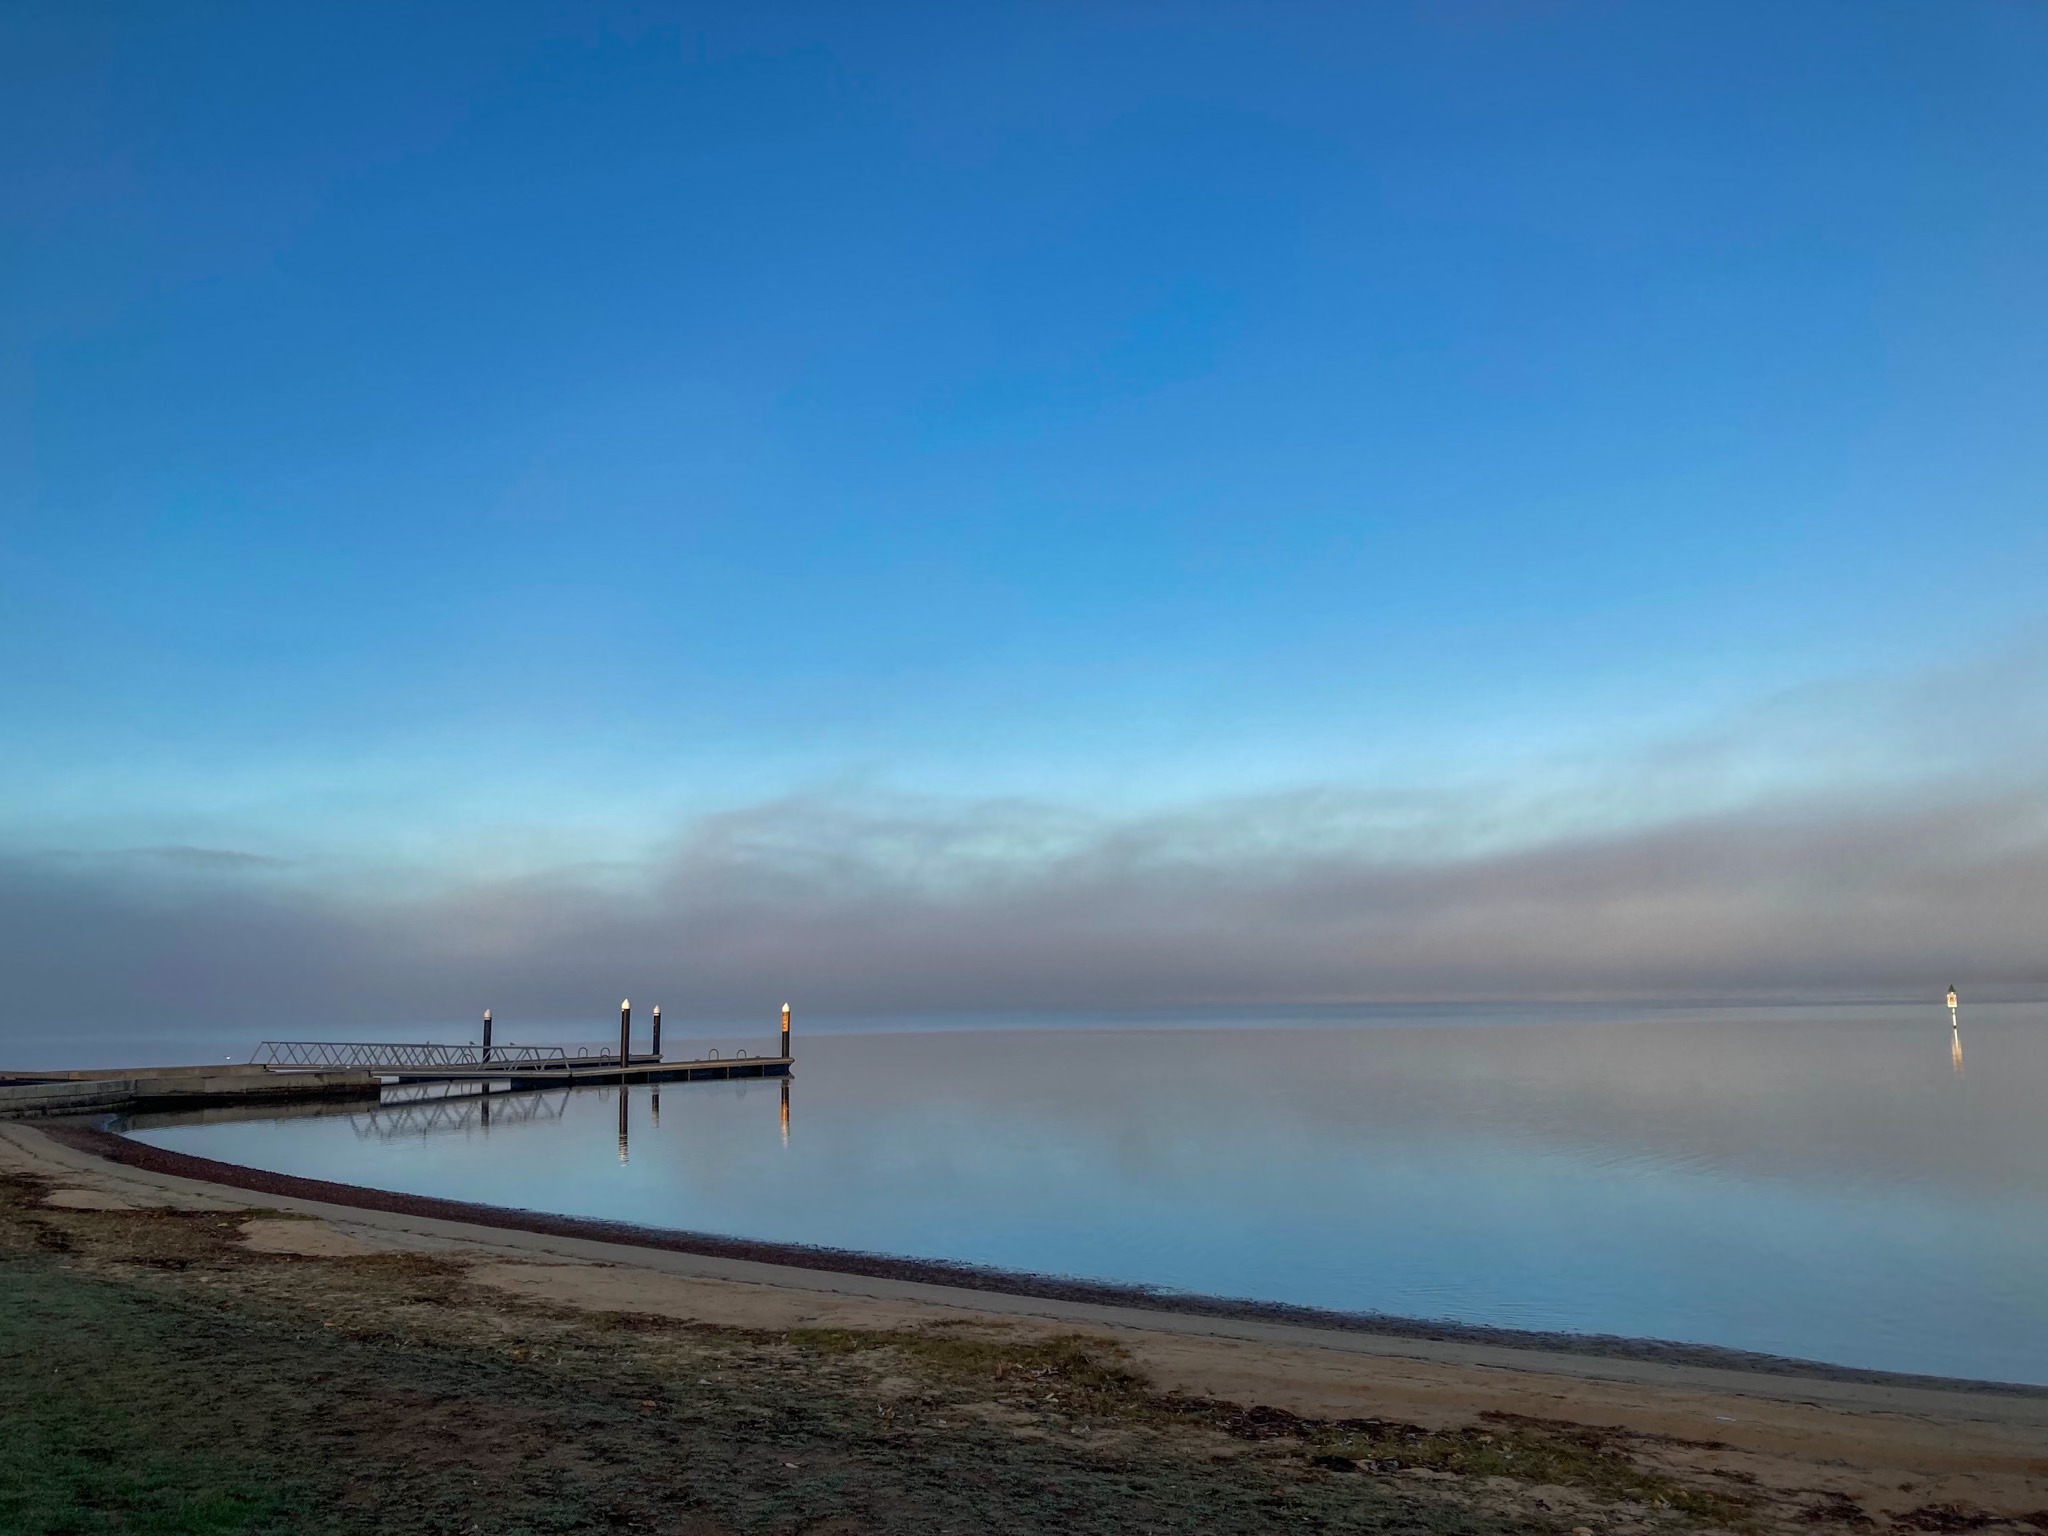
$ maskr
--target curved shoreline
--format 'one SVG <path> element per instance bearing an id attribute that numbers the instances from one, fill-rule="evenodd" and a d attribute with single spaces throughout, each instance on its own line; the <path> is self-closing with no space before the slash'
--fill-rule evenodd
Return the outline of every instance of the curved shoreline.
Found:
<path id="1" fill-rule="evenodd" d="M 1619 1336 L 1516 1329 L 1170 1291 L 970 1264 L 724 1236 L 426 1196 L 286 1174 L 163 1149 L 110 1130 L 114 1115 L 41 1120 L 36 1129 L 62 1145 L 113 1164 L 262 1194 L 477 1226 L 849 1276 L 909 1282 L 1043 1300 L 1120 1307 L 1170 1314 L 1271 1323 L 1390 1338 L 1458 1344 L 1890 1387 L 2048 1399 L 2048 1386 L 1875 1370 L 1715 1346 Z"/>

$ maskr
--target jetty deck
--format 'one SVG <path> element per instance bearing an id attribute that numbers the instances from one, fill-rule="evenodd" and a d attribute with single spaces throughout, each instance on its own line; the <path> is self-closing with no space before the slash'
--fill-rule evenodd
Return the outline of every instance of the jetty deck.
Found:
<path id="1" fill-rule="evenodd" d="M 649 1084 L 788 1076 L 794 1056 L 741 1054 L 677 1060 L 648 1053 L 567 1055 L 554 1048 L 552 1056 L 499 1056 L 495 1047 L 492 1058 L 429 1060 L 365 1056 L 350 1064 L 296 1066 L 259 1062 L 193 1066 L 0 1072 L 0 1119 L 36 1116 L 335 1097 L 374 1096 L 393 1085 L 471 1083 L 515 1089 L 601 1084 Z"/>
<path id="2" fill-rule="evenodd" d="M 741 1055 L 677 1061 L 636 1054 L 622 1066 L 617 1058 L 571 1058 L 565 1065 L 524 1065 L 511 1069 L 485 1064 L 469 1067 L 422 1067 L 383 1075 L 386 1083 L 485 1082 L 523 1087 L 561 1086 L 566 1083 L 654 1083 L 788 1075 L 794 1057 Z"/>

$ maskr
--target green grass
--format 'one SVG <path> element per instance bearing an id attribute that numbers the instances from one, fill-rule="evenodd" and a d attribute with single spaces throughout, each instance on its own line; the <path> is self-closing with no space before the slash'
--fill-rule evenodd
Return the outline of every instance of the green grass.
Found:
<path id="1" fill-rule="evenodd" d="M 0 1499 L 0 1529 L 21 1536 L 68 1536 L 72 1533 L 128 1532 L 159 1536 L 217 1536 L 325 1529 L 328 1522 L 311 1519 L 305 1491 L 191 1446 L 165 1447 L 161 1426 L 136 1410 L 101 1345 L 130 1334 L 135 1319 L 113 1293 L 67 1284 L 44 1265 L 0 1265 Z"/>
<path id="2" fill-rule="evenodd" d="M 1075 1411 L 1110 1414 L 1138 1409 L 1149 1402 L 1150 1390 L 1143 1378 L 1126 1367 L 1124 1350 L 1109 1341 L 1077 1335 L 1009 1338 L 951 1334 L 945 1331 L 797 1329 L 784 1336 L 790 1345 L 826 1356 L 888 1350 L 941 1375 L 1052 1396 Z"/>
<path id="3" fill-rule="evenodd" d="M 1503 1421 L 1494 1429 L 1471 1427 L 1433 1431 L 1400 1424 L 1342 1425 L 1312 1441 L 1313 1456 L 1359 1462 L 1363 1470 L 1387 1472 L 1417 1468 L 1471 1478 L 1508 1477 L 1531 1483 L 1575 1487 L 1603 1497 L 1667 1509 L 1718 1525 L 1739 1526 L 1749 1518 L 1749 1502 L 1741 1497 L 1692 1487 L 1641 1468 L 1626 1454 L 1605 1443 L 1599 1431 L 1541 1427 Z"/>
<path id="4" fill-rule="evenodd" d="M 1278 1410 L 1250 1410 L 1200 1399 L 1155 1397 L 1144 1379 L 1127 1367 L 1125 1352 L 1111 1341 L 1079 1335 L 1006 1338 L 927 1332 L 800 1329 L 783 1336 L 793 1346 L 827 1356 L 886 1351 L 942 1376 L 994 1384 L 1000 1393 L 1020 1389 L 1036 1401 L 1056 1403 L 1065 1412 L 1110 1418 L 1155 1415 L 1206 1422 L 1240 1439 L 1299 1441 L 1310 1463 L 1328 1469 L 1388 1473 L 1419 1469 L 1470 1478 L 1507 1477 L 1526 1483 L 1567 1486 L 1611 1500 L 1641 1504 L 1719 1526 L 1740 1527 L 1750 1517 L 1749 1501 L 1736 1494 L 1691 1486 L 1644 1469 L 1599 1431 L 1501 1418 L 1496 1424 L 1435 1431 L 1393 1422 L 1312 1420 Z"/>

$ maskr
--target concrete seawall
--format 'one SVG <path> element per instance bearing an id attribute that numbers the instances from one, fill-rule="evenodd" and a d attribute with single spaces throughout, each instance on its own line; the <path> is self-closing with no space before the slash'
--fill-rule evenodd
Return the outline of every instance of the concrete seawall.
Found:
<path id="1" fill-rule="evenodd" d="M 0 1074 L 0 1119 L 148 1108 L 167 1108 L 216 1103 L 375 1095 L 381 1086 L 378 1077 L 368 1072 L 343 1072 L 278 1074 L 247 1066 L 225 1065 L 218 1067 L 147 1068 L 123 1072 L 71 1072 Z"/>

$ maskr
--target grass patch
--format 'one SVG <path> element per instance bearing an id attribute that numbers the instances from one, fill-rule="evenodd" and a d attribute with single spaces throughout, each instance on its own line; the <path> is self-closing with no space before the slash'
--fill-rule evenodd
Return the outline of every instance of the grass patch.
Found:
<path id="1" fill-rule="evenodd" d="M 1014 1339 L 937 1331 L 797 1329 L 784 1336 L 792 1346 L 822 1354 L 843 1355 L 886 1350 L 940 1375 L 1055 1396 L 1076 1411 L 1115 1412 L 1139 1407 L 1149 1400 L 1149 1383 L 1128 1367 L 1126 1351 L 1112 1341 L 1076 1334 Z"/>
<path id="2" fill-rule="evenodd" d="M 1643 1468 L 1611 1434 L 1595 1429 L 1518 1418 L 1446 1431 L 1382 1420 L 1321 1420 L 1266 1406 L 1251 1406 L 1181 1395 L 1158 1396 L 1129 1365 L 1127 1351 L 1112 1341 L 1078 1334 L 1012 1339 L 945 1332 L 801 1329 L 785 1335 L 791 1346 L 839 1357 L 886 1351 L 913 1369 L 920 1367 L 938 1376 L 989 1384 L 999 1393 L 1022 1388 L 1034 1402 L 1055 1404 L 1063 1414 L 1196 1420 L 1241 1440 L 1291 1442 L 1313 1467 L 1387 1475 L 1418 1470 L 1474 1479 L 1504 1477 L 1527 1484 L 1567 1486 L 1606 1501 L 1640 1504 L 1720 1526 L 1740 1526 L 1752 1511 L 1748 1499 L 1694 1486 Z"/>
<path id="3" fill-rule="evenodd" d="M 324 1530 L 329 1526 L 311 1515 L 305 1491 L 250 1472 L 227 1458 L 166 1450 L 159 1427 L 125 1397 L 118 1377 L 95 1352 L 67 1349 L 67 1340 L 104 1333 L 123 1322 L 101 1293 L 69 1284 L 39 1265 L 0 1264 L 0 1423 L 0 1529 L 26 1536 L 118 1531 L 173 1536 Z"/>
<path id="4" fill-rule="evenodd" d="M 1352 1461 L 1363 1471 L 1388 1472 L 1417 1469 L 1471 1478 L 1506 1477 L 1529 1483 L 1573 1487 L 1609 1500 L 1650 1505 L 1723 1526 L 1740 1523 L 1750 1512 L 1750 1501 L 1716 1491 L 1696 1488 L 1643 1468 L 1599 1430 L 1571 1426 L 1540 1426 L 1523 1420 L 1490 1428 L 1471 1426 L 1441 1431 L 1382 1421 L 1342 1421 L 1312 1433 L 1311 1442 L 1316 1459 Z"/>

